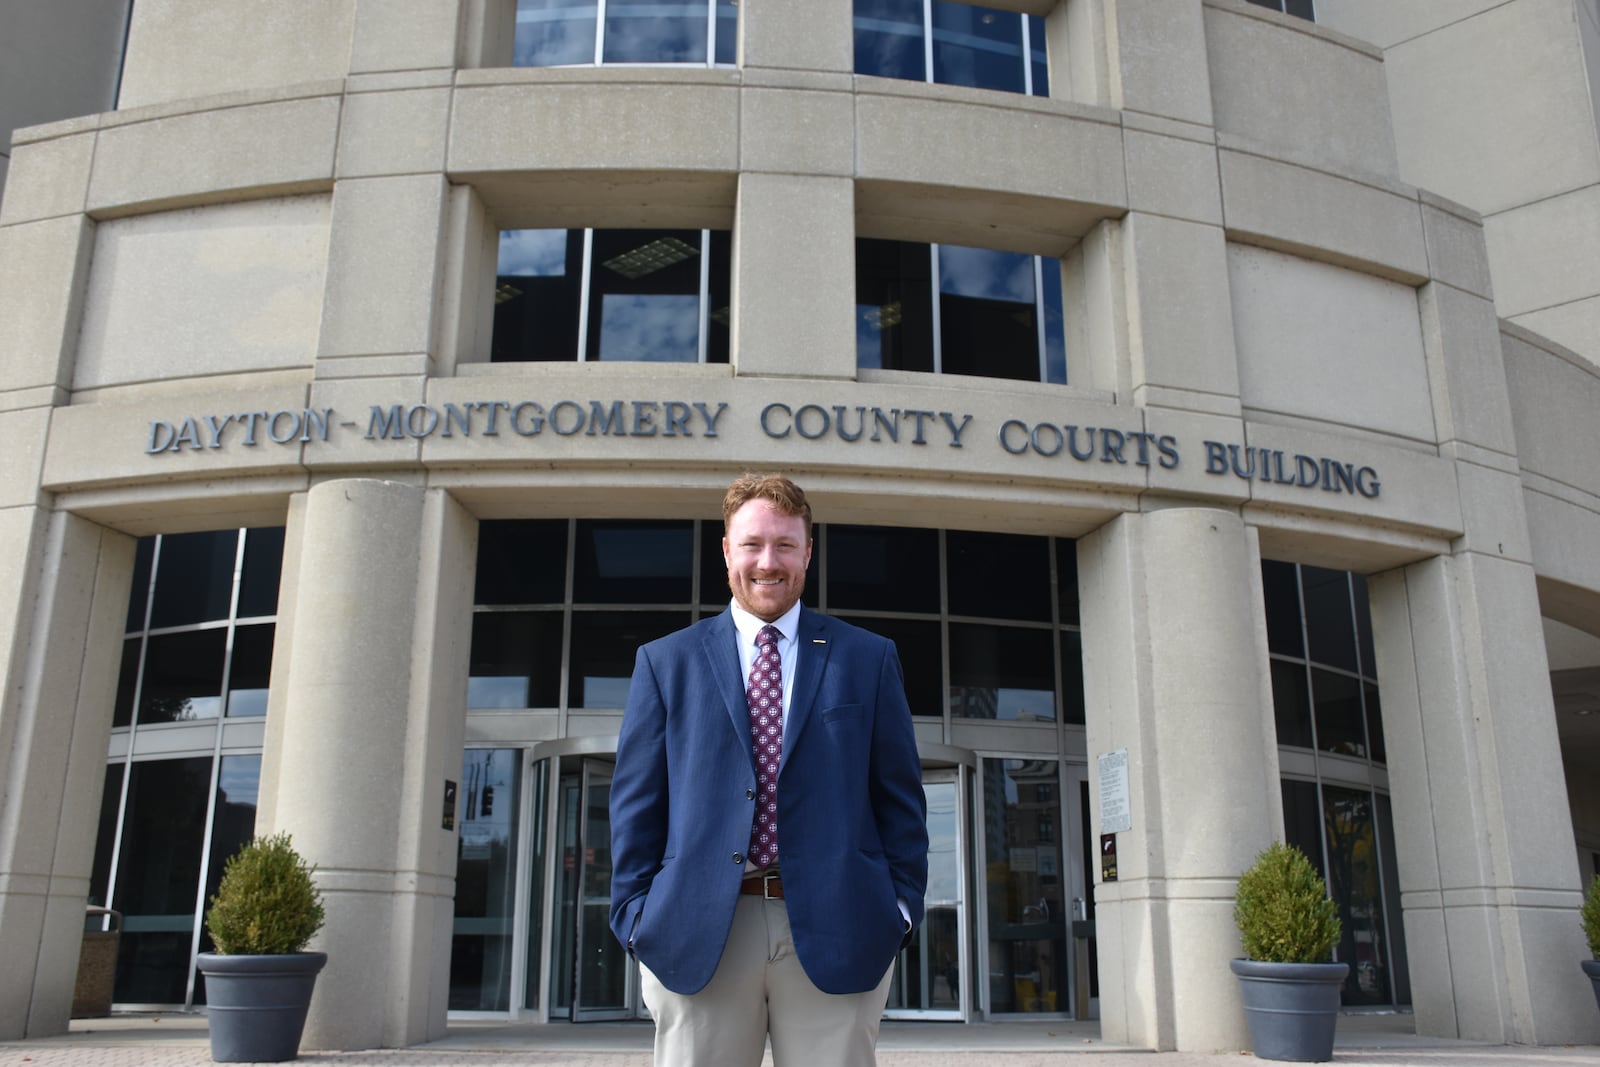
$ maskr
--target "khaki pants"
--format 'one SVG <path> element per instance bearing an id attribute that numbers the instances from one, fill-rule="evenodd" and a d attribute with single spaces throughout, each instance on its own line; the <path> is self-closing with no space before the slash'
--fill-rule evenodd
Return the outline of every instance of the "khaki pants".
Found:
<path id="1" fill-rule="evenodd" d="M 794 952 L 784 901 L 743 894 L 738 900 L 729 939 L 712 981 L 697 994 L 686 996 L 669 991 L 641 964 L 642 995 L 656 1022 L 655 1057 L 656 1067 L 758 1067 L 770 1034 L 775 1067 L 873 1067 L 880 1019 L 887 1000 L 893 965 L 874 990 L 854 995 L 832 995 L 817 990 L 806 976 Z"/>

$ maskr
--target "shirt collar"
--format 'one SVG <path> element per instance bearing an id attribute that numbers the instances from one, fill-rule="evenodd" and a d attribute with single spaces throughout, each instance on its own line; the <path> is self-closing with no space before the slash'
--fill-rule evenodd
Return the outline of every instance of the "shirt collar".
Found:
<path id="1" fill-rule="evenodd" d="M 734 624 L 744 645 L 754 645 L 759 630 L 768 623 L 745 610 L 735 602 L 730 602 L 730 608 Z M 793 641 L 797 634 L 801 603 L 797 601 L 791 608 L 771 624 L 777 627 L 784 641 Z"/>

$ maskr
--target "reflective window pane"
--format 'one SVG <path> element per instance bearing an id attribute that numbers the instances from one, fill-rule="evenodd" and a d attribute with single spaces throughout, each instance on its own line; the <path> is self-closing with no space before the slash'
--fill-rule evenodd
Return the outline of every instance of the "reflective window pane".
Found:
<path id="1" fill-rule="evenodd" d="M 265 716 L 267 708 L 275 625 L 271 623 L 236 627 L 230 669 L 227 715 L 231 717 Z"/>
<path id="2" fill-rule="evenodd" d="M 517 0 L 513 62 L 515 66 L 535 67 L 594 63 L 595 58 L 596 0 Z"/>
<path id="3" fill-rule="evenodd" d="M 138 538 L 136 548 L 134 570 L 130 591 L 129 607 L 125 632 L 134 632 L 144 629 L 146 611 L 149 601 L 151 571 L 156 540 L 154 535 Z"/>
<path id="4" fill-rule="evenodd" d="M 923 35 L 923 0 L 854 0 L 854 57 L 855 73 L 919 81 L 927 80 Z"/>
<path id="5" fill-rule="evenodd" d="M 1014 620 L 1050 622 L 1052 596 L 1048 540 L 1032 536 L 951 530 L 947 534 L 947 574 L 949 611 L 954 615 L 968 615 Z"/>
<path id="6" fill-rule="evenodd" d="M 589 359 L 670 362 L 698 362 L 701 252 L 700 230 L 596 230 L 593 235 L 587 347 Z"/>
<path id="7" fill-rule="evenodd" d="M 1311 707 L 1306 669 L 1303 663 L 1274 659 L 1270 663 L 1270 670 L 1278 744 L 1310 748 L 1313 743 L 1311 724 Z"/>
<path id="8" fill-rule="evenodd" d="M 929 372 L 934 370 L 931 293 L 932 275 L 930 245 L 865 238 L 856 239 L 856 326 L 858 367 Z"/>
<path id="9" fill-rule="evenodd" d="M 110 883 L 112 854 L 116 839 L 117 819 L 121 804 L 121 794 L 125 765 L 119 762 L 108 766 L 105 775 L 88 899 L 90 906 L 105 906 Z"/>
<path id="10" fill-rule="evenodd" d="M 1300 569 L 1309 649 L 1308 657 L 1316 662 L 1353 671 L 1357 668 L 1355 635 L 1348 573 L 1303 565 Z"/>
<path id="11" fill-rule="evenodd" d="M 245 531 L 246 538 L 237 614 L 241 618 L 276 616 L 285 533 L 283 527 L 250 528 Z"/>
<path id="12" fill-rule="evenodd" d="M 225 870 L 226 862 L 254 837 L 259 788 L 261 758 L 259 754 L 224 756 L 221 761 L 217 786 L 209 858 L 204 896 L 208 902 L 216 893 Z M 205 976 L 196 973 L 194 1004 L 206 1003 Z M 209 932 L 202 926 L 200 952 L 214 951 L 215 947 Z"/>
<path id="13" fill-rule="evenodd" d="M 1381 763 L 1387 763 L 1386 745 L 1384 738 L 1380 699 L 1378 686 L 1370 682 L 1362 682 L 1362 689 L 1365 706 L 1365 716 L 1367 731 L 1367 739 L 1373 761 Z"/>
<path id="14" fill-rule="evenodd" d="M 839 613 L 840 618 L 894 641 L 904 677 L 906 694 L 913 715 L 937 718 L 943 715 L 943 659 L 940 646 L 940 624 L 933 620 L 914 620 L 853 616 L 848 613 Z"/>
<path id="15" fill-rule="evenodd" d="M 949 629 L 952 714 L 958 717 L 1032 721 L 1054 721 L 1056 714 L 1053 644 L 1050 630 L 961 623 L 950 623 Z"/>
<path id="16" fill-rule="evenodd" d="M 544 902 L 547 889 L 544 877 L 548 844 L 546 812 L 548 791 L 546 785 L 552 761 L 544 758 L 534 764 L 530 780 L 532 811 L 529 827 L 529 849 L 528 869 L 530 873 L 527 920 L 527 945 L 542 946 L 544 933 Z M 540 952 L 530 950 L 527 954 L 525 977 L 525 1007 L 536 1009 L 540 1006 Z"/>
<path id="17" fill-rule="evenodd" d="M 1350 577 L 1354 605 L 1358 652 L 1360 659 L 1360 672 L 1366 677 L 1376 677 L 1377 672 L 1371 625 L 1371 616 L 1369 595 L 1366 576 L 1352 573 Z"/>
<path id="18" fill-rule="evenodd" d="M 1044 336 L 1046 373 L 1045 380 L 1053 384 L 1064 384 L 1068 381 L 1065 336 L 1065 327 L 1060 260 L 1049 256 L 1039 258 L 1042 276 L 1042 302 L 1045 319 Z"/>
<path id="19" fill-rule="evenodd" d="M 1321 751 L 1350 756 L 1365 756 L 1367 752 L 1363 727 L 1361 703 L 1361 683 L 1353 677 L 1314 667 L 1311 675 L 1318 747 Z"/>
<path id="20" fill-rule="evenodd" d="M 943 372 L 1032 381 L 1040 381 L 1039 333 L 1035 302 L 1034 257 L 1015 253 L 948 245 L 939 246 L 941 368 Z"/>
<path id="21" fill-rule="evenodd" d="M 1048 64 L 1045 24 L 1044 18 L 1036 15 L 1026 16 L 1029 33 L 1030 60 L 1032 79 L 1031 93 L 1035 96 L 1046 97 L 1050 96 L 1049 87 Z"/>
<path id="22" fill-rule="evenodd" d="M 713 230 L 708 235 L 709 256 L 708 289 L 709 321 L 705 324 L 707 332 L 706 359 L 707 363 L 728 364 L 730 356 L 731 334 L 731 231 Z"/>
<path id="23" fill-rule="evenodd" d="M 204 630 L 157 635 L 148 638 L 143 681 L 137 719 L 142 724 L 185 721 L 218 717 L 221 713 L 222 676 L 227 633 L 224 627 Z"/>
<path id="24" fill-rule="evenodd" d="M 124 727 L 131 724 L 133 717 L 133 709 L 138 677 L 139 658 L 144 638 L 135 637 L 124 640 L 120 667 L 118 687 L 114 704 L 113 727 Z"/>
<path id="25" fill-rule="evenodd" d="M 1381 898 L 1379 857 L 1375 835 L 1372 796 L 1370 792 L 1325 785 L 1322 792 L 1328 863 L 1327 880 L 1330 894 L 1338 906 L 1342 929 L 1335 959 L 1350 964 L 1342 998 L 1344 1005 L 1391 1003 L 1387 934 Z"/>
<path id="26" fill-rule="evenodd" d="M 500 232 L 491 361 L 568 361 L 577 359 L 583 260 L 583 229 L 508 230 Z"/>
<path id="27" fill-rule="evenodd" d="M 984 759 L 983 764 L 985 847 L 983 870 L 987 878 L 990 1010 L 996 1014 L 1070 1012 L 1067 947 L 1068 911 L 1066 905 L 1059 828 L 1062 813 L 1056 761 L 1050 760 Z"/>
<path id="28" fill-rule="evenodd" d="M 563 520 L 493 520 L 480 522 L 475 584 L 474 603 L 484 605 L 519 604 L 562 604 L 566 595 L 567 539 L 568 521 Z"/>
<path id="29" fill-rule="evenodd" d="M 580 520 L 576 525 L 573 602 L 590 604 L 643 603 L 687 604 L 692 601 L 693 525 L 689 521 Z"/>
<path id="30" fill-rule="evenodd" d="M 736 62 L 738 0 L 715 0 L 715 28 L 716 42 L 714 59 L 717 64 L 732 65 Z"/>
<path id="31" fill-rule="evenodd" d="M 932 3 L 934 82 L 1021 93 L 1025 91 L 1021 16 L 1014 12 L 997 11 L 969 4 L 936 0 Z"/>
<path id="32" fill-rule="evenodd" d="M 828 603 L 831 611 L 855 608 L 938 613 L 941 594 L 938 579 L 938 536 L 935 530 L 830 524 L 828 528 Z"/>
<path id="33" fill-rule="evenodd" d="M 450 973 L 449 1004 L 450 1010 L 505 1011 L 510 1008 L 521 754 L 517 749 L 469 750 L 465 753 L 458 793 L 458 854 Z"/>
<path id="34" fill-rule="evenodd" d="M 238 535 L 237 529 L 196 533 L 165 535 L 161 541 L 151 615 L 151 627 L 158 628 L 224 619 L 229 615 Z"/>
<path id="35" fill-rule="evenodd" d="M 607 0 L 603 48 L 603 63 L 681 63 L 704 62 L 706 58 L 708 8 L 704 0 L 667 4 L 660 0 Z"/>
<path id="36" fill-rule="evenodd" d="M 1059 641 L 1062 681 L 1063 721 L 1070 724 L 1085 724 L 1087 719 L 1083 685 L 1081 634 L 1076 631 L 1065 630 L 1060 632 Z"/>
<path id="37" fill-rule="evenodd" d="M 1304 656 L 1300 614 L 1299 590 L 1295 564 L 1263 560 L 1261 566 L 1269 652 L 1296 657 Z"/>
<path id="38" fill-rule="evenodd" d="M 1079 625 L 1080 619 L 1076 541 L 1057 537 L 1053 543 L 1057 577 L 1058 621 L 1064 625 Z"/>
<path id="39" fill-rule="evenodd" d="M 1297 848 L 1306 856 L 1320 877 L 1325 877 L 1322 846 L 1322 812 L 1316 784 L 1312 782 L 1284 779 L 1281 784 L 1284 811 L 1285 843 Z"/>
<path id="40" fill-rule="evenodd" d="M 467 700 L 468 708 L 555 708 L 559 703 L 562 644 L 562 614 L 559 610 L 540 612 L 476 612 L 473 617 Z"/>
<path id="41" fill-rule="evenodd" d="M 574 614 L 572 620 L 572 661 L 568 695 L 570 708 L 621 710 L 625 705 L 637 650 L 640 645 L 687 626 L 692 619 L 687 612 L 586 612 Z"/>

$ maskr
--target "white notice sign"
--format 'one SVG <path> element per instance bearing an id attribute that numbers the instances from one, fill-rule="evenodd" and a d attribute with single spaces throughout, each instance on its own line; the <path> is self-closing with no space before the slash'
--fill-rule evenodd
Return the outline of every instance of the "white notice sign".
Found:
<path id="1" fill-rule="evenodd" d="M 1098 756 L 1099 791 L 1102 833 L 1113 833 L 1131 830 L 1130 792 L 1127 765 L 1127 749 L 1118 749 Z"/>

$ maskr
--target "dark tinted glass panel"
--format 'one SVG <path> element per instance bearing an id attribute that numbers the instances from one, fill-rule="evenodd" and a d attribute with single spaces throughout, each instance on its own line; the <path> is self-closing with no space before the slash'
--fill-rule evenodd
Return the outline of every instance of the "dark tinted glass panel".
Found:
<path id="1" fill-rule="evenodd" d="M 714 230 L 709 233 L 709 250 L 708 295 L 709 321 L 707 325 L 707 362 L 721 364 L 729 363 L 731 312 L 731 235 L 730 231 Z"/>
<path id="2" fill-rule="evenodd" d="M 596 0 L 517 0 L 513 63 L 517 66 L 548 66 L 593 63 L 595 55 Z"/>
<path id="3" fill-rule="evenodd" d="M 931 253 L 929 245 L 895 241 L 861 238 L 856 240 L 856 330 L 859 368 L 933 372 L 932 292 Z"/>
<path id="4" fill-rule="evenodd" d="M 1321 808 L 1315 783 L 1301 781 L 1283 780 L 1281 784 L 1284 810 L 1285 842 L 1303 852 L 1321 876 L 1324 870 L 1321 835 Z"/>
<path id="5" fill-rule="evenodd" d="M 1356 667 L 1356 646 L 1348 576 L 1346 572 L 1302 565 L 1301 572 L 1310 660 L 1354 671 Z"/>
<path id="6" fill-rule="evenodd" d="M 1076 625 L 1080 622 L 1077 571 L 1076 544 L 1074 540 L 1059 538 L 1054 540 L 1056 572 L 1057 576 L 1059 622 L 1065 625 Z"/>
<path id="7" fill-rule="evenodd" d="M 948 576 L 948 608 L 951 614 L 1034 621 L 1051 620 L 1051 578 L 1047 539 L 1038 537 L 950 530 L 947 534 Z"/>
<path id="8" fill-rule="evenodd" d="M 1314 20 L 1314 0 L 1284 0 L 1283 12 L 1307 20 Z"/>
<path id="9" fill-rule="evenodd" d="M 234 636 L 234 646 L 229 668 L 230 674 L 227 713 L 229 717 L 262 716 L 266 715 L 275 628 L 275 624 L 237 625 Z"/>
<path id="10" fill-rule="evenodd" d="M 998 11 L 973 5 L 936 0 L 932 5 L 934 76 L 936 82 L 1021 93 L 1025 90 L 1021 39 L 1022 29 L 1021 17 L 1018 13 Z"/>
<path id="11" fill-rule="evenodd" d="M 833 525 L 829 526 L 828 563 L 828 603 L 831 610 L 854 608 L 935 613 L 939 612 L 940 594 L 938 578 L 938 536 L 935 530 Z"/>
<path id="12" fill-rule="evenodd" d="M 461 783 L 462 804 L 454 905 L 454 928 L 450 966 L 449 1008 L 453 1010 L 505 1011 L 509 1009 L 517 853 L 521 749 L 469 750 L 464 755 Z"/>
<path id="13" fill-rule="evenodd" d="M 939 623 L 932 621 L 863 617 L 841 613 L 840 618 L 895 641 L 904 677 L 907 696 L 913 715 L 939 717 L 943 714 L 943 671 Z"/>
<path id="14" fill-rule="evenodd" d="M 686 612 L 605 612 L 601 613 L 574 613 L 572 621 L 572 662 L 569 687 L 569 708 L 620 709 L 624 707 L 638 646 L 688 625 L 691 617 Z"/>
<path id="15" fill-rule="evenodd" d="M 526 936 L 530 945 L 543 944 L 546 887 L 544 876 L 548 841 L 546 833 L 547 777 L 553 760 L 543 759 L 534 764 L 530 778 L 532 806 L 528 851 L 529 886 Z M 540 1005 L 540 973 L 541 953 L 528 952 L 525 976 L 525 1007 L 537 1009 Z"/>
<path id="16" fill-rule="evenodd" d="M 1322 751 L 1352 756 L 1365 756 L 1366 750 L 1360 700 L 1361 683 L 1352 677 L 1313 667 L 1312 682 L 1316 721 L 1317 747 Z"/>
<path id="17" fill-rule="evenodd" d="M 1051 631 L 987 625 L 951 623 L 949 629 L 952 714 L 958 717 L 1017 720 L 1055 720 L 1056 711 L 1053 644 Z"/>
<path id="18" fill-rule="evenodd" d="M 102 797 L 88 900 L 91 906 L 105 906 L 111 871 L 111 864 L 116 838 L 117 815 L 121 802 L 121 791 L 125 765 L 120 763 L 107 766 Z"/>
<path id="19" fill-rule="evenodd" d="M 696 362 L 699 357 L 701 235 L 699 230 L 595 230 L 593 236 L 586 358 L 593 360 Z M 701 19 L 701 42 L 703 50 L 704 31 Z"/>
<path id="20" fill-rule="evenodd" d="M 1377 686 L 1369 682 L 1363 682 L 1362 688 L 1365 704 L 1365 712 L 1368 743 L 1372 760 L 1381 763 L 1386 763 L 1387 757 L 1383 729 L 1379 691 Z"/>
<path id="21" fill-rule="evenodd" d="M 554 708 L 559 704 L 562 645 L 562 615 L 560 611 L 474 613 L 468 685 L 468 708 Z"/>
<path id="22" fill-rule="evenodd" d="M 1262 560 L 1262 569 L 1265 615 L 1269 648 L 1272 653 L 1293 656 L 1304 656 L 1296 572 L 1293 564 L 1267 560 Z"/>
<path id="23" fill-rule="evenodd" d="M 577 359 L 583 256 L 583 229 L 571 230 L 520 230 L 500 232 L 491 361 L 560 361 Z"/>
<path id="24" fill-rule="evenodd" d="M 1039 16 L 1026 16 L 1030 38 L 1029 42 L 1032 73 L 1032 96 L 1049 97 L 1048 64 L 1045 27 L 1045 20 Z"/>
<path id="25" fill-rule="evenodd" d="M 261 756 L 253 755 L 223 756 L 220 768 L 205 894 L 207 901 L 216 893 L 228 859 L 253 838 L 258 797 Z M 207 1003 L 205 977 L 197 972 L 195 976 L 194 1004 Z M 214 951 L 214 944 L 208 931 L 202 927 L 200 952 Z"/>
<path id="26" fill-rule="evenodd" d="M 285 530 L 281 527 L 247 529 L 237 615 L 242 618 L 276 615 Z"/>
<path id="27" fill-rule="evenodd" d="M 157 578 L 153 599 L 151 626 L 157 628 L 225 619 L 229 614 L 238 530 L 227 530 L 186 534 L 166 535 L 161 539 Z"/>
<path id="28" fill-rule="evenodd" d="M 1054 760 L 983 760 L 984 809 L 989 819 L 982 868 L 987 879 L 987 916 L 984 924 L 989 944 L 989 993 L 991 1010 L 997 1013 L 1054 1013 L 1070 1010 L 1066 940 L 1068 915 L 1062 859 L 1063 835 L 1058 832 L 1062 818 L 1057 766 Z"/>
<path id="29" fill-rule="evenodd" d="M 1063 721 L 1070 724 L 1082 724 L 1086 723 L 1082 662 L 1081 634 L 1076 631 L 1061 631 L 1059 638 L 1062 684 Z"/>
<path id="30" fill-rule="evenodd" d="M 1044 341 L 1045 349 L 1046 381 L 1055 384 L 1065 384 L 1067 380 L 1066 348 L 1060 261 L 1053 257 L 1041 257 L 1039 261 L 1042 275 L 1042 301 L 1045 318 Z"/>
<path id="31" fill-rule="evenodd" d="M 226 640 L 226 629 L 213 629 L 152 636 L 148 639 L 143 684 L 139 700 L 138 721 L 142 724 L 183 721 L 218 717 L 221 712 L 222 677 Z"/>
<path id="32" fill-rule="evenodd" d="M 1039 333 L 1035 305 L 1034 258 L 1022 254 L 942 244 L 939 249 L 941 372 L 1031 381 L 1041 380 Z"/>
<path id="33" fill-rule="evenodd" d="M 1404 936 L 1400 889 L 1394 843 L 1392 812 L 1390 798 L 1381 794 L 1374 794 L 1380 860 L 1382 864 L 1382 880 L 1385 902 L 1385 917 L 1389 934 L 1389 969 L 1392 993 L 1396 1004 L 1405 1005 L 1412 1002 L 1408 963 Z"/>
<path id="34" fill-rule="evenodd" d="M 1270 670 L 1278 744 L 1311 748 L 1313 743 L 1308 684 L 1304 663 L 1273 659 L 1270 664 Z"/>
<path id="35" fill-rule="evenodd" d="M 689 521 L 616 521 L 580 520 L 575 526 L 574 603 L 688 603 L 692 600 L 693 526 Z"/>
<path id="36" fill-rule="evenodd" d="M 561 604 L 565 597 L 566 551 L 568 524 L 566 520 L 501 520 L 480 522 L 475 584 L 474 603 L 484 605 L 513 604 Z"/>
<path id="37" fill-rule="evenodd" d="M 1388 969 L 1388 946 L 1380 892 L 1381 876 L 1374 824 L 1372 797 L 1369 792 L 1324 785 L 1323 796 L 1328 869 L 1326 875 L 1329 893 L 1338 907 L 1342 930 L 1335 958 L 1350 965 L 1342 997 L 1344 1005 L 1391 1003 Z"/>
<path id="38" fill-rule="evenodd" d="M 124 917 L 118 956 L 114 1000 L 127 1003 L 175 1004 L 184 1002 L 196 903 L 201 884 L 201 861 L 211 770 L 209 757 L 136 763 L 131 764 L 114 906 Z"/>
<path id="39" fill-rule="evenodd" d="M 126 631 L 131 632 L 142 630 L 145 624 L 145 616 L 149 601 L 151 569 L 156 539 L 153 535 L 137 539 L 134 570 L 130 591 Z"/>
<path id="40" fill-rule="evenodd" d="M 1364 575 L 1350 574 L 1354 605 L 1361 673 L 1367 677 L 1376 677 L 1377 672 L 1371 625 L 1371 613 L 1367 581 Z"/>
<path id="41" fill-rule="evenodd" d="M 132 721 L 140 651 L 143 642 L 142 638 L 125 639 L 120 666 L 118 687 L 114 705 L 113 727 L 129 726 Z"/>
<path id="42" fill-rule="evenodd" d="M 923 31 L 923 5 L 921 0 L 854 0 L 854 21 L 855 72 L 861 74 L 924 81 L 926 77 Z"/>
<path id="43" fill-rule="evenodd" d="M 719 64 L 733 65 L 736 61 L 737 31 L 737 0 L 716 0 L 715 10 L 716 26 L 715 62 Z"/>
<path id="44" fill-rule="evenodd" d="M 603 49 L 603 63 L 680 63 L 705 61 L 707 41 L 707 8 L 703 2 L 664 4 L 656 0 L 607 0 Z"/>

